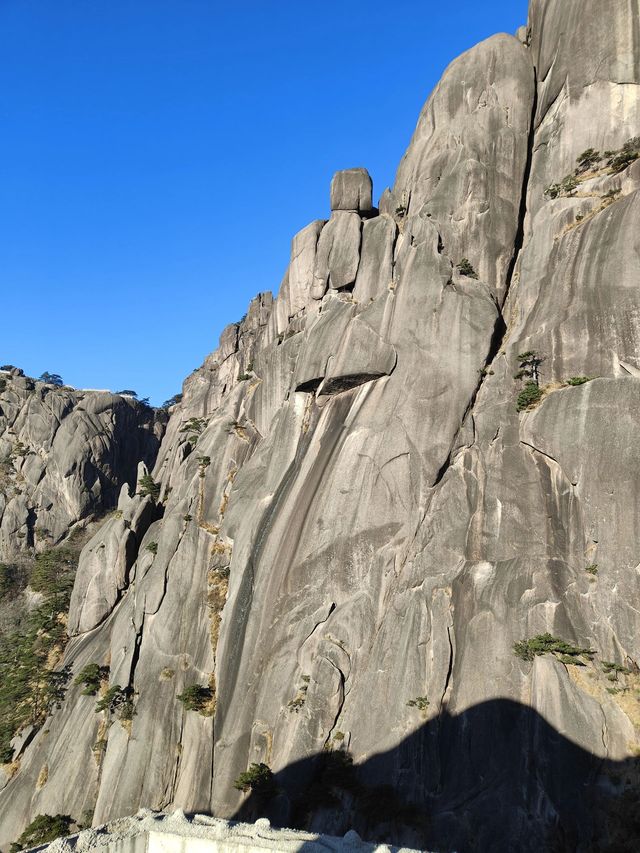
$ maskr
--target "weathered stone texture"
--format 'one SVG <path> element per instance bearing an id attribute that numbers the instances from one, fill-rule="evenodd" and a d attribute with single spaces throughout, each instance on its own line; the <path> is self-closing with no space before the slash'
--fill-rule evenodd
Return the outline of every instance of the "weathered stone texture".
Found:
<path id="1" fill-rule="evenodd" d="M 96 822 L 135 811 L 139 807 L 203 809 L 231 817 L 246 799 L 232 785 L 252 761 L 270 764 L 283 788 L 272 807 L 283 824 L 296 816 L 295 799 L 313 775 L 317 755 L 348 748 L 366 785 L 387 785 L 429 819 L 421 829 L 358 813 L 353 793 L 311 815 L 312 827 L 340 833 L 350 826 L 426 849 L 492 850 L 615 849 L 635 795 L 631 786 L 638 747 L 640 537 L 637 510 L 640 351 L 638 162 L 615 175 L 605 166 L 582 178 L 578 190 L 551 200 L 543 190 L 575 168 L 576 155 L 589 146 L 617 148 L 637 132 L 638 6 L 619 0 L 533 0 L 527 31 L 490 38 L 452 63 L 424 108 L 391 192 L 371 211 L 363 173 L 337 173 L 329 222 L 315 221 L 294 238 L 291 261 L 278 296 L 260 294 L 243 320 L 224 331 L 219 348 L 185 381 L 183 402 L 174 408 L 153 473 L 162 493 L 151 514 L 142 498 L 122 494 L 121 512 L 85 548 L 74 594 L 66 659 L 75 672 L 88 661 L 110 661 L 110 683 L 132 688 L 136 711 L 129 729 L 115 721 L 99 730 L 107 742 L 98 768 L 90 754 L 101 722 L 75 686 L 47 728 L 25 749 L 19 771 L 0 794 L 0 844 L 14 837 L 33 814 L 96 807 Z M 578 667 L 557 654 L 521 661 L 513 643 L 547 632 L 595 653 Z M 519 353 L 539 352 L 543 399 L 532 411 L 517 412 Z M 176 696 L 195 682 L 215 692 L 214 718 L 187 711 Z M 36 791 L 38 772 L 47 761 L 50 780 Z M 463 257 L 471 261 L 477 279 L 456 269 Z M 25 511 L 17 499 L 10 518 Z M 573 387 L 572 376 L 593 380 Z"/>
<path id="2" fill-rule="evenodd" d="M 330 205 L 332 211 L 343 210 L 367 213 L 372 210 L 372 180 L 365 168 L 355 168 L 340 171 L 335 174 L 331 182 Z"/>
<path id="3" fill-rule="evenodd" d="M 55 387 L 17 375 L 4 379 L 4 390 L 0 391 L 0 559 L 8 559 L 34 547 L 41 550 L 58 542 L 67 535 L 72 526 L 115 506 L 121 486 L 134 480 L 138 460 L 153 464 L 163 432 L 165 418 L 132 399 L 103 392 L 87 392 Z"/>

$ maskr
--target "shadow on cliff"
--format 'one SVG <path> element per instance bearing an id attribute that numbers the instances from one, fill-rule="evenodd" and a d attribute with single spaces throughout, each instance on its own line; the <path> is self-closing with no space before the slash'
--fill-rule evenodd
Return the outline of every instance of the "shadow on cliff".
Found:
<path id="1" fill-rule="evenodd" d="M 392 749 L 372 756 L 359 765 L 353 765 L 339 733 L 334 733 L 333 749 L 286 766 L 262 792 L 254 790 L 234 817 L 242 821 L 268 817 L 273 824 L 341 835 L 353 828 L 362 838 L 445 853 L 473 851 L 522 851 L 630 853 L 640 851 L 640 759 L 631 758 L 620 762 L 603 759 L 565 738 L 532 709 L 509 700 L 491 700 L 453 717 L 445 710 Z"/>

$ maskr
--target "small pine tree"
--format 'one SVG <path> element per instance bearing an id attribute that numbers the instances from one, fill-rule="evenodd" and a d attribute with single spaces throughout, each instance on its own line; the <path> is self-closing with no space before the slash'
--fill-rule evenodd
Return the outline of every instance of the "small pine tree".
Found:
<path id="1" fill-rule="evenodd" d="M 458 263 L 457 268 L 461 275 L 472 278 L 477 280 L 478 276 L 472 265 L 469 260 L 465 257 Z"/>
<path id="2" fill-rule="evenodd" d="M 163 409 L 168 409 L 177 404 L 181 402 L 182 398 L 182 394 L 178 393 L 164 402 L 161 407 Z"/>
<path id="3" fill-rule="evenodd" d="M 39 378 L 39 380 L 47 384 L 51 384 L 55 386 L 60 387 L 64 385 L 63 379 L 60 375 L 47 372 L 44 372 Z"/>
<path id="4" fill-rule="evenodd" d="M 97 701 L 95 708 L 96 714 L 103 711 L 114 712 L 125 699 L 125 691 L 117 684 L 108 689 L 104 695 Z"/>
<path id="5" fill-rule="evenodd" d="M 84 689 L 81 691 L 81 695 L 85 695 L 92 696 L 96 695 L 100 687 L 102 680 L 107 678 L 109 671 L 109 667 L 102 667 L 95 663 L 89 663 L 80 671 L 74 680 L 74 684 L 79 685 L 84 685 Z"/>
<path id="6" fill-rule="evenodd" d="M 11 853 L 17 853 L 22 850 L 45 844 L 61 837 L 68 835 L 73 822 L 71 816 L 58 814 L 54 816 L 42 814 L 36 817 L 25 829 L 16 842 L 11 845 L 10 849 Z"/>
<path id="7" fill-rule="evenodd" d="M 577 159 L 577 173 L 582 173 L 587 171 L 602 159 L 600 153 L 593 148 L 589 148 L 581 153 Z"/>
<path id="8" fill-rule="evenodd" d="M 252 763 L 247 771 L 241 773 L 234 783 L 234 787 L 238 790 L 245 792 L 250 790 L 254 793 L 262 797 L 274 796 L 276 790 L 275 781 L 273 774 L 269 766 L 263 763 Z"/>
<path id="9" fill-rule="evenodd" d="M 572 196 L 578 186 L 578 181 L 574 175 L 568 175 L 561 181 L 561 190 L 569 196 Z"/>
<path id="10" fill-rule="evenodd" d="M 543 393 L 539 386 L 534 382 L 527 382 L 522 390 L 518 395 L 517 400 L 517 411 L 525 411 L 531 409 L 542 399 Z"/>
<path id="11" fill-rule="evenodd" d="M 154 481 L 150 474 L 143 475 L 138 482 L 139 490 L 138 494 L 142 496 L 150 496 L 155 501 L 157 501 L 159 497 L 162 486 Z"/>
<path id="12" fill-rule="evenodd" d="M 539 378 L 540 366 L 543 362 L 544 358 L 536 353 L 536 351 L 528 351 L 518 355 L 519 371 L 514 378 L 519 379 L 526 377 L 536 385 L 539 385 Z"/>
<path id="13" fill-rule="evenodd" d="M 178 695 L 177 698 L 184 706 L 186 710 L 200 712 L 204 710 L 213 697 L 211 689 L 197 684 L 186 687 L 183 693 Z"/>
<path id="14" fill-rule="evenodd" d="M 535 657 L 550 653 L 555 654 L 559 654 L 565 657 L 572 657 L 583 656 L 591 660 L 596 653 L 593 649 L 574 646 L 559 638 L 555 637 L 548 633 L 545 633 L 531 638 L 516 642 L 513 647 L 514 654 L 519 658 L 525 661 L 532 661 Z"/>

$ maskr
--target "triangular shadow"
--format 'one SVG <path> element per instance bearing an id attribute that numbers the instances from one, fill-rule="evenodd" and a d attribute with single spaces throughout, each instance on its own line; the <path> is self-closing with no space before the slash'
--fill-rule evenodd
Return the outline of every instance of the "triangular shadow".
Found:
<path id="1" fill-rule="evenodd" d="M 505 699 L 494 699 L 452 716 L 445 710 L 391 749 L 375 755 L 356 766 L 350 766 L 348 751 L 339 748 L 292 763 L 275 775 L 275 791 L 252 792 L 233 819 L 269 818 L 272 824 L 341 835 L 353 828 L 364 839 L 443 853 L 478 851 L 532 853 L 638 853 L 640 849 L 640 758 L 612 761 L 582 748 L 558 732 L 530 707 Z"/>

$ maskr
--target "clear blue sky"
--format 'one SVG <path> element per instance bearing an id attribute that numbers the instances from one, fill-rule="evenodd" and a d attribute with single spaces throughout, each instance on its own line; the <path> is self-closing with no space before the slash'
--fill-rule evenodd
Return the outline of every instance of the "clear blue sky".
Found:
<path id="1" fill-rule="evenodd" d="M 262 290 L 277 290 L 287 264 L 291 236 L 314 218 L 327 217 L 330 176 L 335 170 L 363 164 L 373 174 L 375 199 L 392 180 L 424 101 L 448 63 L 461 52 L 494 32 L 512 32 L 526 20 L 526 0 L 431 2 L 427 0 L 324 0 L 320 3 L 281 0 L 0 0 L 0 280 L 1 308 L 0 363 L 9 362 L 36 376 L 48 369 L 78 387 L 133 388 L 156 404 L 180 390 L 183 378 L 215 347 L 222 327 L 243 315 L 250 297 Z"/>

